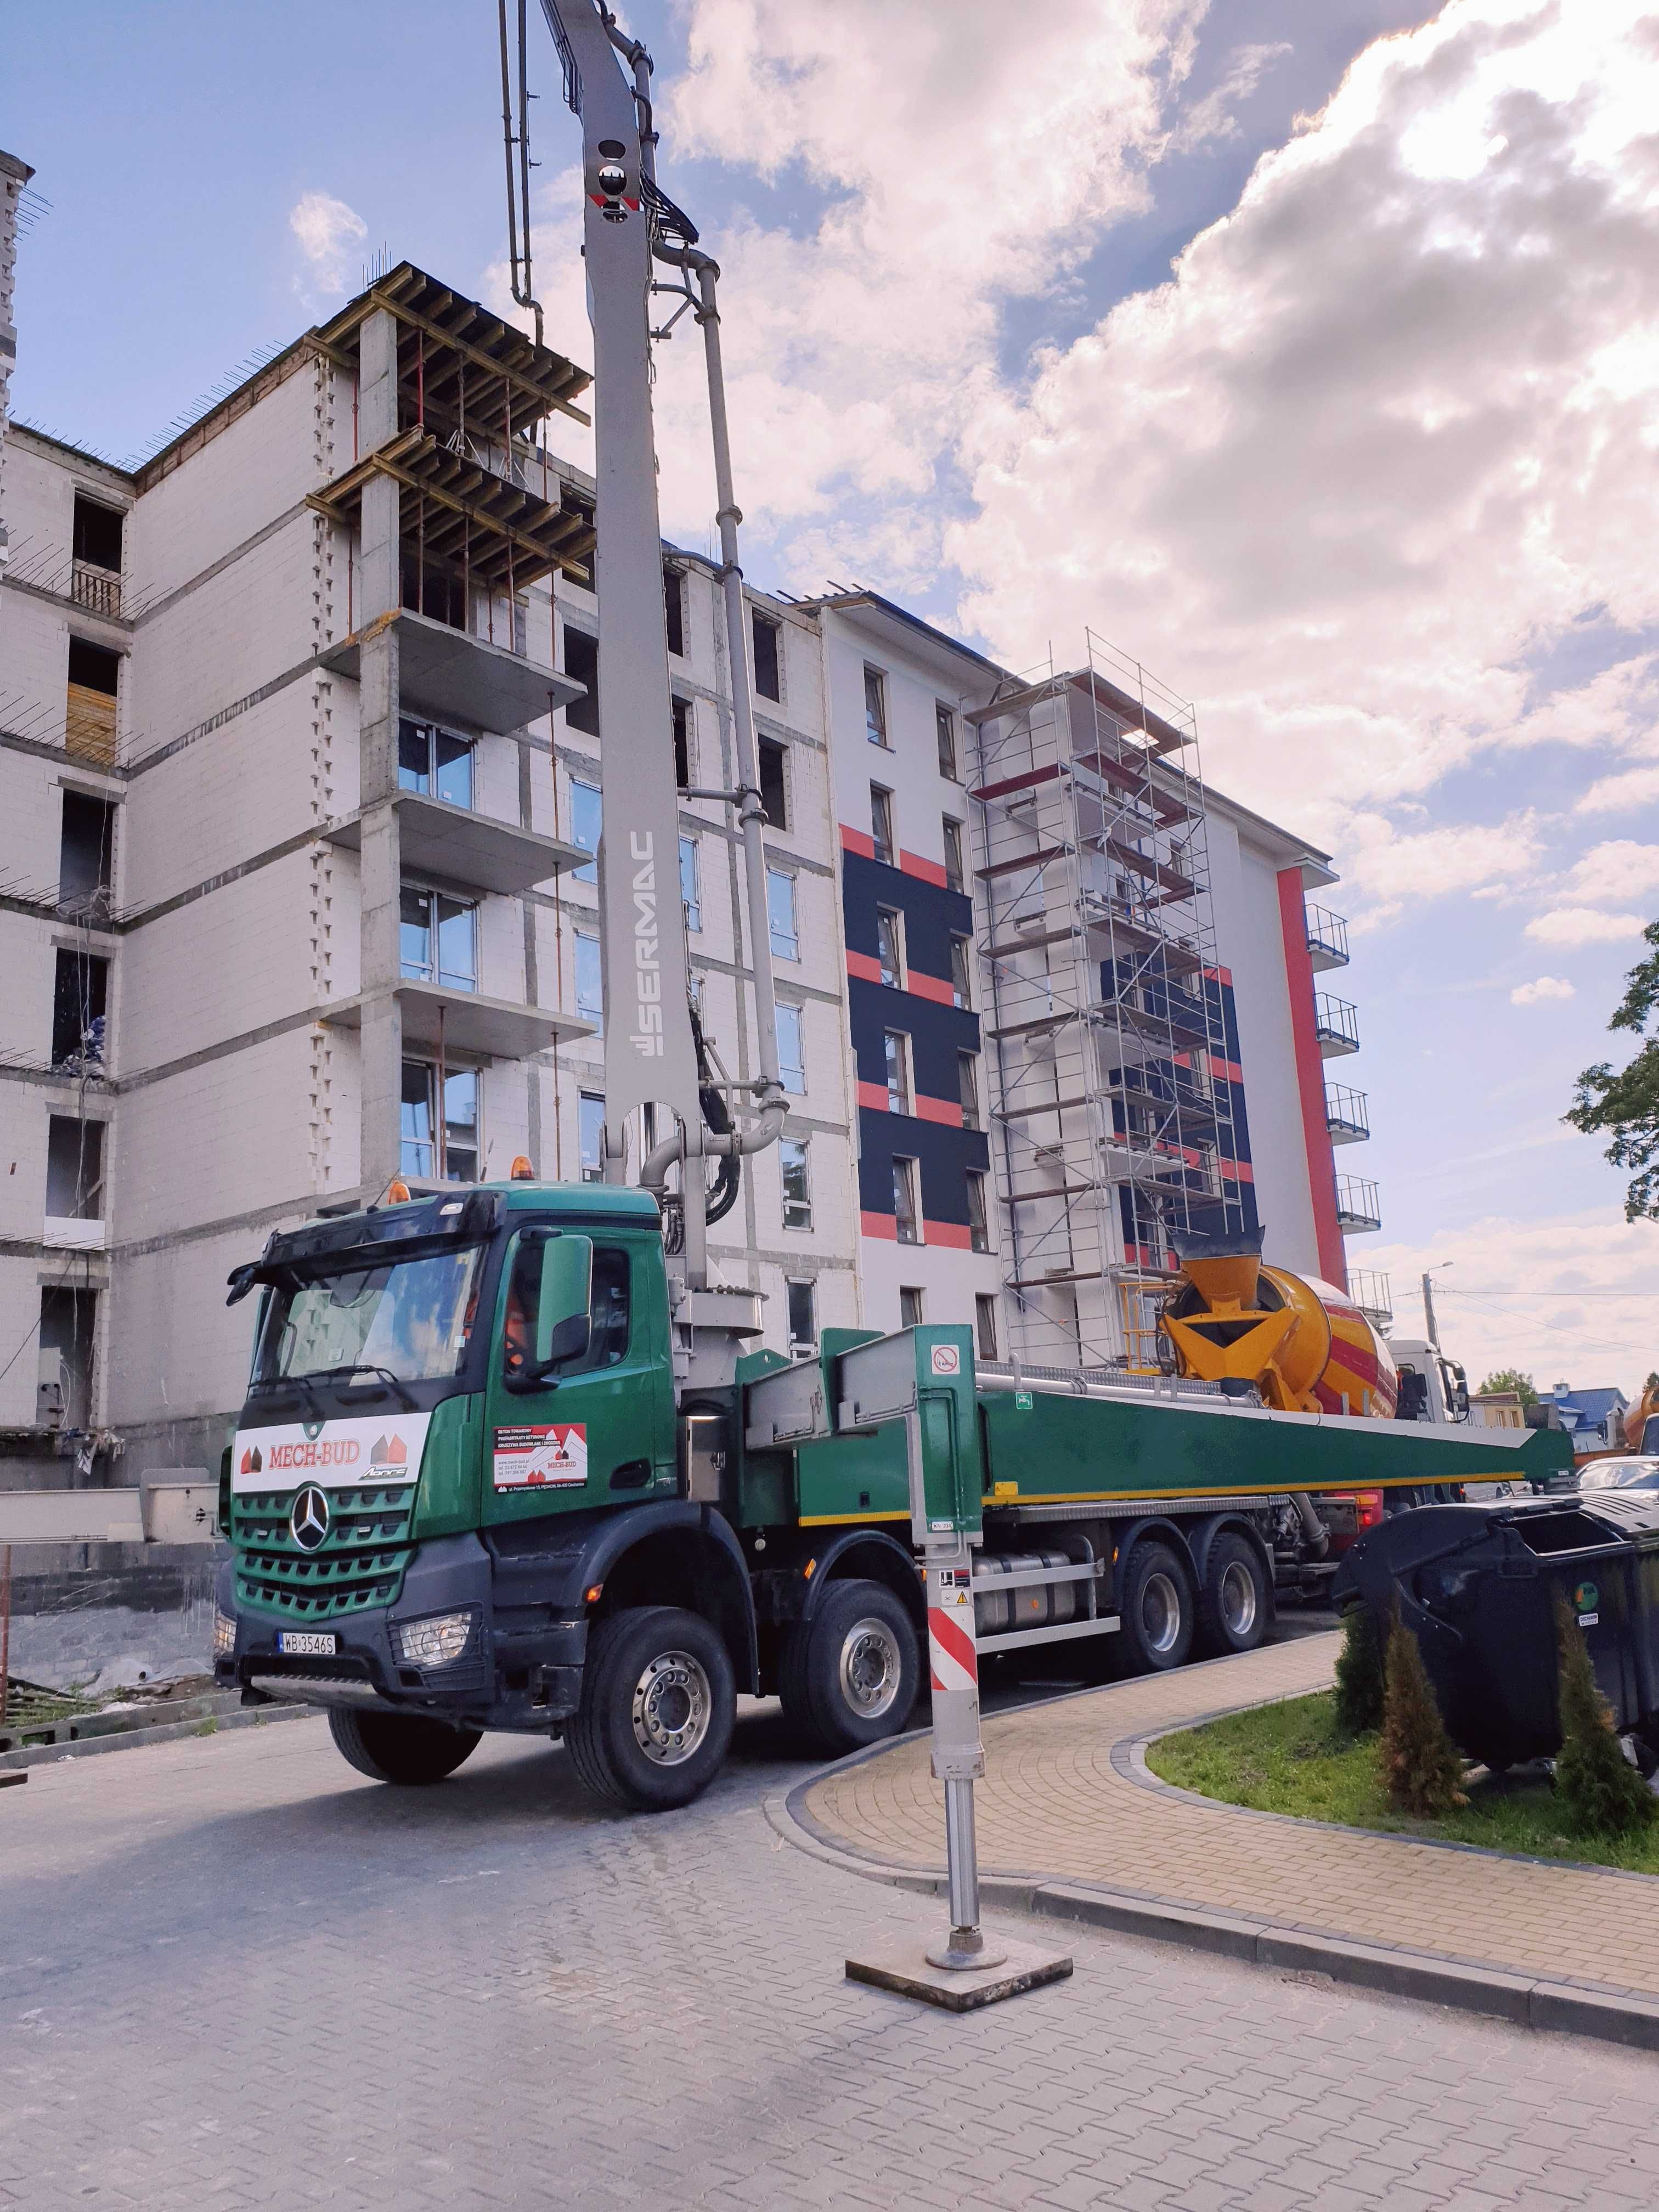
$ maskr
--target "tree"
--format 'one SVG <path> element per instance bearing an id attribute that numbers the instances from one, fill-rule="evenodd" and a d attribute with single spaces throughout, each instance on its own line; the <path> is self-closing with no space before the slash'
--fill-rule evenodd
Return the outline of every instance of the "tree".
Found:
<path id="1" fill-rule="evenodd" d="M 1378 1746 L 1378 1773 L 1390 1801 L 1407 1814 L 1435 1819 L 1468 1802 L 1462 1788 L 1462 1762 L 1445 1729 L 1415 1637 L 1395 1613 L 1388 1642 L 1382 1729 Z"/>
<path id="2" fill-rule="evenodd" d="M 1556 1606 L 1559 1657 L 1559 1710 L 1564 1742 L 1554 1768 L 1554 1782 L 1570 1826 L 1581 1834 L 1620 1835 L 1647 1826 L 1659 1811 L 1659 1801 L 1625 1756 L 1613 1729 L 1611 1710 L 1597 1687 L 1588 1649 L 1573 1613 L 1558 1593 Z"/>
<path id="3" fill-rule="evenodd" d="M 1531 1375 L 1513 1368 L 1502 1368 L 1491 1373 L 1480 1387 L 1482 1395 L 1495 1392 L 1512 1392 L 1517 1395 L 1523 1407 L 1539 1404 L 1539 1395 Z"/>
<path id="4" fill-rule="evenodd" d="M 1627 1221 L 1659 1216 L 1659 1037 L 1644 1035 L 1659 1007 L 1659 921 L 1654 921 L 1643 933 L 1650 953 L 1626 975 L 1626 994 L 1609 1021 L 1609 1030 L 1629 1030 L 1644 1038 L 1639 1050 L 1623 1069 L 1615 1073 L 1607 1062 L 1587 1068 L 1577 1079 L 1575 1104 L 1563 1118 L 1583 1133 L 1612 1135 L 1604 1156 L 1614 1166 L 1631 1171 L 1625 1210 Z"/>
<path id="5" fill-rule="evenodd" d="M 1367 1605 L 1352 1607 L 1344 1616 L 1344 1643 L 1335 1663 L 1334 1717 L 1339 1733 L 1352 1739 L 1376 1731 L 1382 1724 L 1384 1699 L 1384 1675 L 1382 1651 L 1372 1613 Z"/>

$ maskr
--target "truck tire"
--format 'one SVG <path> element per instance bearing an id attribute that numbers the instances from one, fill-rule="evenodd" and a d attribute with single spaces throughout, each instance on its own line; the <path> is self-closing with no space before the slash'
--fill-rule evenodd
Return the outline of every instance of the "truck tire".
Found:
<path id="1" fill-rule="evenodd" d="M 653 1607 L 627 1609 L 601 1621 L 589 1637 L 580 1706 L 565 1738 L 580 1782 L 592 1796 L 639 1810 L 655 1811 L 684 1806 L 697 1796 L 718 1772 L 729 1750 L 735 1719 L 735 1685 L 732 1664 L 720 1634 L 708 1621 L 686 1609 Z"/>
<path id="2" fill-rule="evenodd" d="M 921 1661 L 918 1636 L 905 1606 L 891 1590 L 873 1581 L 851 1580 L 830 1585 L 813 1619 L 788 1630 L 780 1657 L 779 1687 L 787 1722 L 811 1751 L 837 1757 L 900 1734 L 908 1721 L 920 1688 Z"/>
<path id="3" fill-rule="evenodd" d="M 1167 1544 L 1152 1539 L 1136 1543 L 1126 1569 L 1121 1611 L 1122 1655 L 1130 1674 L 1171 1670 L 1185 1662 L 1190 1654 L 1195 1626 L 1194 1595 L 1188 1568 Z"/>
<path id="4" fill-rule="evenodd" d="M 400 1786 L 425 1786 L 441 1781 L 461 1765 L 481 1741 L 482 1730 L 455 1728 L 425 1717 L 334 1708 L 329 1711 L 329 1724 L 334 1744 L 351 1766 L 371 1778 Z"/>
<path id="5" fill-rule="evenodd" d="M 1205 1558 L 1200 1604 L 1199 1639 L 1201 1649 L 1210 1656 L 1228 1656 L 1254 1650 L 1261 1643 L 1273 1620 L 1272 1588 L 1258 1553 L 1245 1537 L 1235 1531 L 1224 1531 L 1213 1540 Z"/>

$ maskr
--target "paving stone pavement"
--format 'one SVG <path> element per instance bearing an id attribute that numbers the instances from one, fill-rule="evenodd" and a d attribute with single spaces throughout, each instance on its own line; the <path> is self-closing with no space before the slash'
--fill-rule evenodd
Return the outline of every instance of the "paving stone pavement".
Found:
<path id="1" fill-rule="evenodd" d="M 562 1751 L 493 1738 L 454 1779 L 428 1792 L 391 1792 L 351 1773 L 316 1719 L 45 1767 L 0 1799 L 0 2206 L 240 2212 L 240 2208 L 690 2207 L 1186 2208 L 1190 2211 L 1650 2205 L 1659 2147 L 1652 2060 L 1125 1937 L 1070 1930 L 1074 1978 L 982 2013 L 951 2018 L 842 1978 L 848 1949 L 940 1928 L 939 1907 L 790 1850 L 764 1823 L 762 1799 L 799 1781 L 771 1707 L 746 1712 L 727 1774 L 696 1808 L 651 1820 L 594 1814 L 580 1796 Z"/>
<path id="2" fill-rule="evenodd" d="M 1189 1909 L 1270 1917 L 1281 1925 L 1601 1990 L 1659 1995 L 1659 1882 L 1605 1870 L 1470 1852 L 1224 1808 L 1138 1779 L 1125 1747 L 1134 1739 L 1246 1703 L 1328 1687 L 1340 1638 L 1328 1632 L 985 1719 L 987 1777 L 975 1790 L 981 1871 L 1094 1882 Z M 930 1777 L 927 1741 L 915 1739 L 828 1777 L 802 1795 L 801 1808 L 820 1838 L 896 1866 L 942 1867 L 943 1792 Z"/>

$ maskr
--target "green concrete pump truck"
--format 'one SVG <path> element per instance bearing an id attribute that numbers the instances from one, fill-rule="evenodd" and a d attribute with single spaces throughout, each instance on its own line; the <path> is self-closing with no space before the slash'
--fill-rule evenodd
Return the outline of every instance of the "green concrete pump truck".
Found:
<path id="1" fill-rule="evenodd" d="M 641 1808 L 687 1802 L 720 1766 L 740 1692 L 778 1692 L 796 1726 L 822 1750 L 843 1752 L 903 1729 L 920 1693 L 924 1633 L 947 1792 L 979 1770 L 973 1638 L 986 1654 L 1076 1639 L 1089 1665 L 1118 1644 L 1133 1668 L 1173 1667 L 1194 1650 L 1247 1650 L 1266 1632 L 1278 1580 L 1313 1571 L 1331 1544 L 1314 1495 L 1538 1473 L 1559 1437 L 1440 1432 L 1370 1415 L 1375 1372 L 1355 1373 L 1335 1421 L 1316 1395 L 1333 1334 L 1291 1279 L 1223 1261 L 1212 1298 L 1182 1308 L 1188 1379 L 976 1368 L 968 1328 L 825 1332 L 814 1360 L 745 1351 L 762 1330 L 759 1293 L 715 1279 L 707 1231 L 734 1206 L 744 1158 L 778 1140 L 789 1104 L 780 1072 L 750 653 L 721 370 L 716 265 L 657 179 L 648 56 L 598 0 L 543 0 L 583 142 L 584 266 L 592 330 L 603 834 L 597 851 L 605 1018 L 601 1183 L 540 1183 L 527 1159 L 504 1184 L 403 1189 L 367 1110 L 357 1197 L 291 1231 L 231 1277 L 232 1301 L 260 1292 L 252 1381 L 222 1478 L 216 1675 L 249 1698 L 318 1703 L 352 1763 L 387 1782 L 429 1783 L 456 1769 L 487 1728 L 562 1736 L 590 1789 Z M 730 790 L 678 790 L 675 769 L 652 403 L 651 343 L 689 313 L 703 336 L 708 369 L 730 702 Z M 741 863 L 750 1032 L 727 1057 L 757 1073 L 730 1079 L 692 1004 L 676 860 L 683 799 L 725 803 Z M 375 473 L 378 538 L 365 532 L 359 659 L 367 760 L 395 760 L 399 695 L 397 469 Z M 402 1000 L 384 976 L 365 989 L 359 1036 L 364 1097 L 397 1096 Z M 398 880 L 398 793 L 385 781 L 362 789 L 362 849 L 386 883 Z M 384 380 L 421 393 L 421 337 L 385 310 L 363 341 Z M 539 328 L 522 206 L 513 236 L 513 289 Z M 1169 1227 L 1190 1231 L 1193 1194 L 1178 1174 L 1168 1184 Z M 473 611 L 448 641 L 457 683 L 466 681 Z M 526 426 L 507 398 L 501 434 L 521 445 Z M 654 333 L 655 298 L 682 302 Z M 464 719 L 493 727 L 482 696 Z"/>

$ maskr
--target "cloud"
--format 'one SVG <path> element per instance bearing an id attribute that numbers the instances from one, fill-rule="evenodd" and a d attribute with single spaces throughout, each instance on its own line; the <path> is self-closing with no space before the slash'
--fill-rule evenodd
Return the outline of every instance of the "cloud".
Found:
<path id="1" fill-rule="evenodd" d="M 1379 811 L 1353 814 L 1344 827 L 1343 871 L 1356 925 L 1374 924 L 1399 914 L 1407 904 L 1462 893 L 1501 895 L 1533 874 L 1543 844 L 1534 816 L 1529 811 L 1493 825 L 1456 825 L 1418 831 L 1401 830 Z"/>
<path id="2" fill-rule="evenodd" d="M 1211 92 L 1186 108 L 1171 141 L 1176 150 L 1188 151 L 1207 143 L 1239 138 L 1242 134 L 1232 109 L 1253 94 L 1271 64 L 1293 51 L 1289 41 L 1242 46 L 1229 57 L 1226 72 Z"/>
<path id="3" fill-rule="evenodd" d="M 1525 936 L 1540 942 L 1571 949 L 1639 938 L 1645 925 L 1641 915 L 1634 914 L 1607 914 L 1581 906 L 1553 908 L 1526 924 Z"/>
<path id="4" fill-rule="evenodd" d="M 1595 781 L 1577 802 L 1575 811 L 1580 813 L 1630 812 L 1659 803 L 1659 766 L 1627 769 Z"/>
<path id="5" fill-rule="evenodd" d="M 1582 855 L 1560 886 L 1565 896 L 1598 903 L 1648 899 L 1659 891 L 1659 845 L 1644 845 L 1627 839 L 1602 842 Z"/>
<path id="6" fill-rule="evenodd" d="M 1575 988 L 1571 981 L 1543 975 L 1532 981 L 1517 986 L 1510 994 L 1510 1004 L 1522 1007 L 1548 1001 L 1571 1000 L 1576 995 Z"/>
<path id="7" fill-rule="evenodd" d="M 290 211 L 289 223 L 307 265 L 305 274 L 295 278 L 295 289 L 302 296 L 343 297 L 347 292 L 350 251 L 367 237 L 367 224 L 347 204 L 324 192 L 310 191 L 304 194 Z"/>

